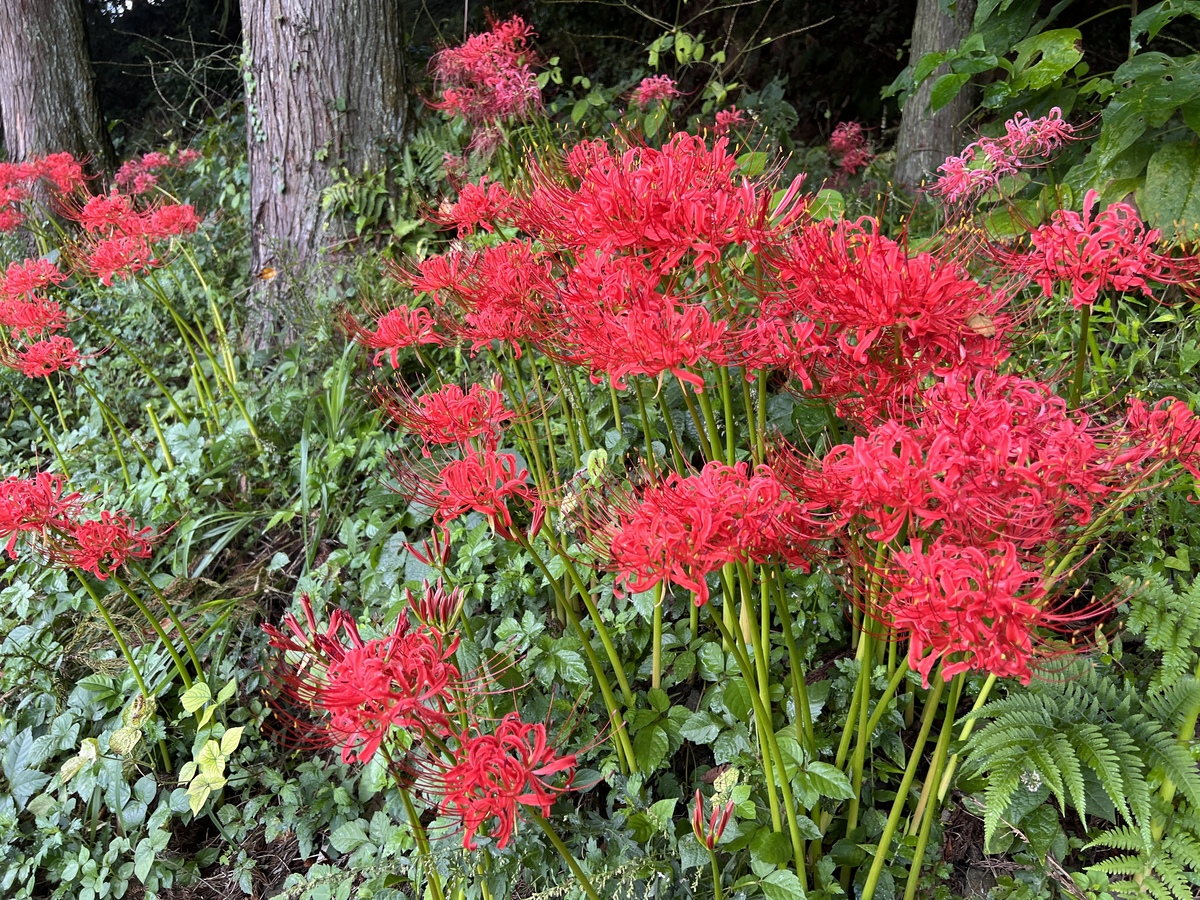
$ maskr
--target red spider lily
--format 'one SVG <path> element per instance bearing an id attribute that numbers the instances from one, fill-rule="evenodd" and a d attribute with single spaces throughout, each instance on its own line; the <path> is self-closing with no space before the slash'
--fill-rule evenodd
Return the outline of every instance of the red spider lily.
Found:
<path id="1" fill-rule="evenodd" d="M 316 745 L 341 746 L 344 762 L 367 762 L 373 757 L 393 728 L 442 731 L 448 722 L 446 711 L 462 681 L 452 660 L 458 639 L 445 642 L 439 633 L 424 626 L 411 628 L 408 619 L 400 616 L 392 632 L 386 638 L 364 641 L 354 620 L 340 611 L 334 612 L 325 631 L 320 632 L 307 595 L 301 603 L 306 622 L 302 624 L 292 613 L 283 618 L 284 629 L 264 625 L 272 646 L 286 655 L 277 662 L 273 678 L 280 686 L 284 708 L 275 711 Z M 286 710 L 288 704 L 324 717 L 317 727 L 293 719 Z"/>
<path id="2" fill-rule="evenodd" d="M 530 65 L 537 60 L 528 42 L 534 31 L 518 15 L 503 22 L 492 22 L 490 31 L 471 36 L 460 46 L 441 50 L 430 59 L 429 67 L 441 99 L 430 104 L 434 108 L 465 119 L 472 125 L 481 126 L 505 118 L 524 118 L 541 108 L 542 100 L 536 77 Z"/>
<path id="3" fill-rule="evenodd" d="M 811 389 L 814 383 L 811 375 L 812 359 L 827 352 L 813 322 L 752 311 L 744 311 L 730 334 L 735 349 L 731 354 L 731 360 L 742 366 L 746 378 L 751 380 L 756 369 L 782 369 L 798 381 L 804 389 Z"/>
<path id="4" fill-rule="evenodd" d="M 716 113 L 714 131 L 718 136 L 725 135 L 733 128 L 744 127 L 748 124 L 748 120 L 744 112 L 735 106 L 731 106 L 727 109 L 720 110 Z"/>
<path id="5" fill-rule="evenodd" d="M 837 161 L 843 177 L 853 175 L 860 169 L 870 163 L 874 156 L 869 146 L 861 124 L 857 122 L 843 122 L 836 127 L 831 135 L 829 144 L 831 153 Z"/>
<path id="6" fill-rule="evenodd" d="M 505 187 L 499 183 L 487 184 L 482 180 L 479 184 L 466 184 L 460 190 L 457 202 L 447 205 L 443 214 L 435 218 L 436 221 L 457 226 L 458 236 L 462 237 L 473 233 L 476 226 L 489 233 L 494 233 L 494 222 L 508 218 L 512 207 L 513 199 Z"/>
<path id="7" fill-rule="evenodd" d="M 445 530 L 449 522 L 471 511 L 480 513 L 487 518 L 493 530 L 502 537 L 512 540 L 514 523 L 508 505 L 509 499 L 518 498 L 529 504 L 533 513 L 532 535 L 538 531 L 544 518 L 544 507 L 538 499 L 536 490 L 528 483 L 529 472 L 525 469 L 519 469 L 515 455 L 486 449 L 467 453 L 461 458 L 448 462 L 434 475 L 422 470 L 421 466 L 409 463 L 399 456 L 392 456 L 392 466 L 402 490 L 418 502 L 434 510 L 433 521 Z"/>
<path id="8" fill-rule="evenodd" d="M 35 258 L 9 264 L 0 287 L 0 293 L 10 298 L 21 298 L 49 285 L 61 285 L 68 277 L 54 263 L 42 258 Z"/>
<path id="9" fill-rule="evenodd" d="M 29 300 L 9 299 L 0 299 L 0 328 L 10 328 L 14 339 L 22 335 L 28 338 L 37 338 L 47 331 L 61 330 L 66 326 L 67 318 L 59 303 L 41 298 L 33 298 Z"/>
<path id="10" fill-rule="evenodd" d="M 23 534 L 44 542 L 51 534 L 66 531 L 80 510 L 81 495 L 77 493 L 66 493 L 62 475 L 40 472 L 29 478 L 9 477 L 0 482 L 0 541 L 4 541 L 4 550 L 12 558 L 16 558 L 16 543 Z"/>
<path id="11" fill-rule="evenodd" d="M 666 75 L 645 77 L 633 91 L 631 97 L 631 102 L 636 106 L 643 109 L 654 103 L 672 100 L 682 96 L 674 79 Z"/>
<path id="12" fill-rule="evenodd" d="M 69 565 L 91 573 L 101 580 L 106 580 L 110 572 L 121 567 L 130 559 L 145 559 L 151 556 L 155 533 L 151 527 L 138 529 L 132 519 L 124 514 L 101 511 L 99 520 L 86 520 L 73 523 L 63 531 L 66 538 L 62 553 Z"/>
<path id="13" fill-rule="evenodd" d="M 547 256 L 526 241 L 511 241 L 471 255 L 469 263 L 460 267 L 458 260 L 447 260 L 446 280 L 441 287 L 430 287 L 430 282 L 423 279 L 413 284 L 414 288 L 433 292 L 444 289 L 446 296 L 438 295 L 437 299 L 455 307 L 458 316 L 448 326 L 458 338 L 471 343 L 473 353 L 497 340 L 510 344 L 518 357 L 523 343 L 538 343 L 544 340 L 551 330 L 547 312 L 547 301 L 556 294 Z M 422 264 L 422 272 L 436 268 Z"/>
<path id="14" fill-rule="evenodd" d="M 84 185 L 85 179 L 81 163 L 66 151 L 49 155 L 33 163 L 37 175 L 49 181 L 60 194 L 68 194 L 73 192 Z"/>
<path id="15" fill-rule="evenodd" d="M 406 391 L 382 396 L 382 409 L 392 420 L 423 440 L 423 455 L 429 456 L 429 445 L 461 444 L 465 446 L 477 438 L 482 438 L 484 448 L 495 450 L 504 424 L 514 417 L 514 413 L 506 407 L 503 393 L 499 390 L 500 380 L 498 375 L 492 388 L 474 383 L 466 393 L 457 385 L 447 385 L 439 390 L 414 397 Z"/>
<path id="16" fill-rule="evenodd" d="M 1061 110 L 1055 106 L 1046 117 L 1031 119 L 1020 113 L 1007 123 L 1005 136 L 998 138 L 983 138 L 967 147 L 960 156 L 948 158 L 939 170 L 942 174 L 932 189 L 950 203 L 971 199 L 996 187 L 1001 179 L 1033 164 L 1036 158 L 1046 156 L 1074 136 L 1075 128 L 1063 120 Z"/>
<path id="17" fill-rule="evenodd" d="M 115 176 L 115 182 L 122 188 L 135 194 L 144 193 L 157 184 L 157 178 L 153 173 L 161 169 L 180 168 L 188 165 L 202 156 L 198 151 L 186 149 L 180 151 L 173 157 L 167 153 L 157 152 L 149 152 L 140 157 L 128 160 L 119 168 Z"/>
<path id="18" fill-rule="evenodd" d="M 710 149 L 703 138 L 679 133 L 660 148 L 635 146 L 616 156 L 611 148 L 599 142 L 586 142 L 573 149 L 565 159 L 568 173 L 577 177 L 579 183 L 564 183 L 557 174 L 535 164 L 531 167 L 532 190 L 518 202 L 517 223 L 549 244 L 574 250 L 611 254 L 623 251 L 636 252 L 664 271 L 676 267 L 687 254 L 696 270 L 718 260 L 726 248 L 743 243 L 755 250 L 802 214 L 805 204 L 797 200 L 798 181 L 783 202 L 771 209 L 771 188 L 737 176 L 737 160 L 728 150 L 728 139 L 719 137 Z"/>
<path id="19" fill-rule="evenodd" d="M 1098 213 L 1093 212 L 1100 196 L 1094 190 L 1085 195 L 1082 214 L 1067 210 L 1055 211 L 1049 224 L 1036 229 L 1029 235 L 1034 249 L 1028 254 L 1010 256 L 1010 264 L 1031 275 L 1049 298 L 1057 282 L 1065 282 L 1071 286 L 1071 302 L 1076 309 L 1093 304 L 1102 292 L 1111 288 L 1121 291 L 1139 290 L 1147 296 L 1154 297 L 1149 282 L 1168 284 L 1178 282 L 1183 274 L 1177 261 L 1154 252 L 1153 247 L 1161 233 L 1147 228 L 1133 207 L 1123 203 L 1114 203 Z"/>
<path id="20" fill-rule="evenodd" d="M 560 299 L 566 318 L 562 340 L 554 352 L 574 363 L 588 365 L 595 379 L 606 373 L 615 388 L 624 390 L 626 375 L 641 374 L 654 378 L 669 372 L 703 390 L 704 379 L 686 368 L 705 360 L 720 364 L 726 362 L 727 322 L 713 319 L 707 308 L 676 295 L 670 282 L 664 285 L 660 271 L 647 269 L 637 258 L 627 257 L 585 257 L 570 273 Z"/>
<path id="21" fill-rule="evenodd" d="M 161 204 L 142 217 L 142 233 L 153 240 L 193 233 L 201 222 L 193 207 L 187 204 Z"/>
<path id="22" fill-rule="evenodd" d="M 440 578 L 431 585 L 428 580 L 423 580 L 419 594 L 415 595 L 410 590 L 406 590 L 405 595 L 409 610 L 418 621 L 439 634 L 446 635 L 463 608 L 464 597 L 460 587 L 447 589 L 444 580 Z"/>
<path id="23" fill-rule="evenodd" d="M 547 816 L 555 799 L 570 789 L 577 760 L 574 754 L 559 756 L 549 743 L 544 724 L 524 724 L 517 713 L 510 713 L 499 722 L 493 733 L 462 734 L 453 755 L 453 762 L 433 778 L 433 791 L 439 795 L 439 809 L 442 814 L 461 819 L 464 831 L 463 846 L 470 851 L 478 848 L 477 835 L 485 826 L 500 850 L 507 846 L 517 827 L 520 806 L 534 807 Z"/>
<path id="24" fill-rule="evenodd" d="M 399 352 L 407 347 L 417 345 L 442 345 L 443 338 L 436 333 L 434 321 L 428 310 L 418 307 L 401 306 L 390 310 L 377 317 L 373 331 L 361 327 L 353 317 L 348 315 L 343 320 L 345 325 L 356 341 L 368 348 L 378 351 L 372 359 L 373 366 L 381 366 L 381 360 L 386 358 L 394 369 L 399 368 Z"/>
<path id="25" fill-rule="evenodd" d="M 735 804 L 732 800 L 722 804 L 713 804 L 710 818 L 706 823 L 704 817 L 704 797 L 698 788 L 695 794 L 695 802 L 691 820 L 694 834 L 697 840 L 709 850 L 713 850 L 720 839 L 730 820 Z"/>
<path id="26" fill-rule="evenodd" d="M 0 363 L 19 372 L 27 377 L 46 377 L 58 371 L 77 367 L 82 359 L 73 341 L 69 338 L 62 336 L 55 336 L 34 342 L 21 350 L 0 353 Z"/>
<path id="27" fill-rule="evenodd" d="M 87 232 L 110 234 L 117 232 L 128 234 L 140 234 L 142 230 L 140 216 L 129 197 L 114 190 L 110 193 L 91 196 L 74 217 Z"/>
<path id="28" fill-rule="evenodd" d="M 941 660 L 946 681 L 959 672 L 970 670 L 986 672 L 1001 677 L 1016 677 L 1025 685 L 1032 679 L 1029 664 L 1034 652 L 1035 628 L 1047 618 L 1040 606 L 1046 595 L 1040 574 L 1023 568 L 1015 544 L 1005 541 L 974 547 L 960 547 L 939 539 L 926 551 L 915 541 L 910 550 L 894 554 L 894 569 L 889 576 L 894 591 L 885 612 L 897 630 L 910 636 L 910 666 L 920 672 L 927 687 L 932 669 Z"/>
<path id="29" fill-rule="evenodd" d="M 120 234 L 96 241 L 85 255 L 84 264 L 89 272 L 100 279 L 105 286 L 110 286 L 115 276 L 126 280 L 139 272 L 151 269 L 161 265 L 160 261 L 154 254 L 149 242 L 145 236 Z"/>
<path id="30" fill-rule="evenodd" d="M 1179 462 L 1192 476 L 1200 478 L 1200 419 L 1184 403 L 1169 397 L 1149 408 L 1137 398 L 1131 398 L 1127 424 L 1131 444 L 1135 449 L 1133 457 L 1119 460 L 1129 465 L 1141 464 L 1148 455 L 1162 460 Z"/>
<path id="31" fill-rule="evenodd" d="M 617 503 L 616 522 L 600 527 L 597 539 L 616 573 L 617 584 L 632 592 L 645 591 L 664 581 L 693 591 L 697 607 L 706 604 L 710 596 L 705 576 L 729 563 L 786 554 L 790 561 L 799 562 L 800 545 L 790 546 L 796 524 L 803 516 L 803 508 L 791 498 L 769 468 L 761 467 L 750 476 L 745 462 L 734 467 L 712 461 L 698 473 L 686 477 L 674 472 L 639 492 L 637 496 Z"/>

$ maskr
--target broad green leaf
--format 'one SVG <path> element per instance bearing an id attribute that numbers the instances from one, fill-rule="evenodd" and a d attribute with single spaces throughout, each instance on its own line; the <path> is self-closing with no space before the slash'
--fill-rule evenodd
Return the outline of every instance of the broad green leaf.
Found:
<path id="1" fill-rule="evenodd" d="M 780 869 L 767 875 L 760 883 L 766 900 L 806 900 L 806 894 L 796 874 L 789 870 Z"/>
<path id="2" fill-rule="evenodd" d="M 672 831 L 674 811 L 677 802 L 676 798 L 667 798 L 651 805 L 647 812 L 649 818 L 658 826 L 660 831 L 667 833 Z"/>
<path id="3" fill-rule="evenodd" d="M 664 729 L 658 725 L 651 725 L 639 731 L 634 740 L 634 752 L 639 771 L 646 773 L 656 770 L 663 762 L 669 749 L 669 739 Z"/>
<path id="4" fill-rule="evenodd" d="M 236 679 L 232 679 L 225 685 L 224 685 L 218 693 L 216 699 L 216 704 L 222 704 L 228 701 L 233 696 L 237 689 L 237 683 Z"/>
<path id="5" fill-rule="evenodd" d="M 244 729 L 243 725 L 227 729 L 221 739 L 220 746 L 220 752 L 227 757 L 233 754 L 239 744 Z"/>
<path id="6" fill-rule="evenodd" d="M 773 832 L 769 827 L 764 826 L 756 832 L 750 844 L 750 850 L 751 858 L 773 866 L 783 866 L 792 858 L 793 850 L 790 840 L 786 834 Z"/>
<path id="7" fill-rule="evenodd" d="M 665 691 L 657 688 L 651 688 L 648 692 L 647 699 L 652 709 L 660 713 L 666 712 L 670 705 L 670 700 Z"/>
<path id="8" fill-rule="evenodd" d="M 805 770 L 811 784 L 822 796 L 838 800 L 851 799 L 854 795 L 854 791 L 849 779 L 841 770 L 828 763 L 816 761 L 808 764 Z"/>
<path id="9" fill-rule="evenodd" d="M 1139 195 L 1139 206 L 1148 223 L 1161 230 L 1168 241 L 1194 240 L 1200 236 L 1200 146 L 1189 141 L 1166 144 L 1150 158 L 1147 169 L 1146 181 Z"/>
<path id="10" fill-rule="evenodd" d="M 753 706 L 749 688 L 744 678 L 731 679 L 727 684 L 723 696 L 723 703 L 730 714 L 743 721 L 749 721 Z"/>
<path id="11" fill-rule="evenodd" d="M 815 220 L 840 219 L 844 216 L 845 208 L 845 202 L 841 193 L 832 189 L 821 189 L 810 202 L 808 208 L 809 215 Z"/>
<path id="12" fill-rule="evenodd" d="M 343 854 L 350 853 L 362 845 L 371 842 L 367 833 L 357 820 L 351 822 L 347 822 L 338 827 L 330 836 L 330 842 L 334 849 Z"/>
<path id="13" fill-rule="evenodd" d="M 970 74 L 946 73 L 938 78 L 935 82 L 930 97 L 929 106 L 930 112 L 935 112 L 952 102 L 962 88 L 970 79 Z"/>
<path id="14" fill-rule="evenodd" d="M 196 682 L 193 686 L 186 691 L 180 698 L 181 704 L 187 713 L 194 713 L 207 703 L 211 698 L 211 692 L 207 684 L 203 682 Z"/>
<path id="15" fill-rule="evenodd" d="M 1050 85 L 1079 63 L 1083 56 L 1080 46 L 1082 35 L 1078 30 L 1069 28 L 1046 31 L 1018 43 L 1014 48 L 1018 54 L 1015 64 L 1017 75 L 1013 80 L 1015 88 L 1039 90 Z"/>
<path id="16" fill-rule="evenodd" d="M 680 733 L 681 737 L 696 744 L 705 745 L 710 744 L 719 734 L 721 729 L 719 721 L 710 713 L 705 711 L 697 711 L 689 716 L 681 728 Z"/>

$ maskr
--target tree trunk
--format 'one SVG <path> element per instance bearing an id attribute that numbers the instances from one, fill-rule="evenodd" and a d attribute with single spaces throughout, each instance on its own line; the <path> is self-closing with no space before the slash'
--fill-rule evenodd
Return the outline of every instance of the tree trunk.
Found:
<path id="1" fill-rule="evenodd" d="M 938 77 L 947 70 L 943 65 L 907 99 L 903 109 L 896 151 L 895 183 L 912 190 L 937 169 L 947 157 L 959 153 L 962 141 L 961 124 L 974 106 L 973 91 L 968 83 L 951 103 L 934 112 L 929 111 L 930 94 Z M 915 66 L 923 54 L 957 48 L 970 31 L 976 8 L 976 0 L 957 0 L 955 16 L 947 16 L 939 7 L 939 0 L 918 0 L 910 51 L 910 65 Z"/>
<path id="2" fill-rule="evenodd" d="M 321 252 L 337 234 L 320 207 L 321 192 L 332 183 L 335 170 L 343 166 L 359 174 L 365 164 L 379 164 L 383 142 L 400 135 L 406 113 L 397 0 L 240 0 L 247 57 L 245 72 L 252 228 L 251 263 L 259 280 L 243 337 L 251 349 L 267 349 L 292 342 L 301 331 L 315 292 L 330 281 L 320 275 Z"/>
<path id="3" fill-rule="evenodd" d="M 102 121 L 95 89 L 95 79 L 89 56 L 82 8 L 78 0 L 0 0 L 0 111 L 3 121 L 5 143 L 10 159 L 21 160 L 65 150 L 101 169 L 111 167 L 113 151 Z"/>

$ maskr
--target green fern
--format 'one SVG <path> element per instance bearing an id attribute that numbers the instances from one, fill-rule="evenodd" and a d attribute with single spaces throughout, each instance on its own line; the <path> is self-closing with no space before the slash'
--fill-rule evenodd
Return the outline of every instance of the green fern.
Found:
<path id="1" fill-rule="evenodd" d="M 1090 867 L 1090 871 L 1103 873 L 1112 879 L 1109 889 L 1113 894 L 1123 897 L 1148 897 L 1157 900 L 1194 900 L 1200 891 L 1200 816 L 1190 808 L 1174 809 L 1160 798 L 1155 798 L 1154 811 L 1156 825 L 1149 836 L 1140 828 L 1124 827 L 1104 831 L 1089 844 L 1087 849 L 1101 848 L 1118 851 L 1119 855 L 1108 858 Z"/>
<path id="2" fill-rule="evenodd" d="M 1126 584 L 1135 586 L 1129 599 L 1130 611 L 1126 624 L 1129 633 L 1144 635 L 1147 647 L 1161 656 L 1160 664 L 1150 681 L 1151 690 L 1169 684 L 1182 675 L 1195 671 L 1200 650 L 1200 579 L 1195 580 L 1181 593 L 1176 591 L 1169 579 L 1155 572 L 1149 566 L 1141 566 L 1126 573 Z"/>
<path id="3" fill-rule="evenodd" d="M 1176 679 L 1175 683 L 1140 697 L 1136 690 L 1109 677 L 1088 662 L 1077 662 L 1062 673 L 1062 681 L 1040 681 L 984 706 L 972 715 L 986 723 L 966 746 L 967 770 L 987 775 L 985 839 L 989 842 L 1007 816 L 1019 789 L 1036 790 L 1045 785 L 1065 816 L 1070 806 L 1082 819 L 1088 812 L 1088 786 L 1098 784 L 1108 796 L 1120 819 L 1137 829 L 1149 841 L 1153 807 L 1151 778 L 1170 778 L 1180 795 L 1194 808 L 1200 808 L 1200 777 L 1188 751 L 1177 739 L 1180 721 L 1200 702 L 1200 682 L 1190 676 Z"/>

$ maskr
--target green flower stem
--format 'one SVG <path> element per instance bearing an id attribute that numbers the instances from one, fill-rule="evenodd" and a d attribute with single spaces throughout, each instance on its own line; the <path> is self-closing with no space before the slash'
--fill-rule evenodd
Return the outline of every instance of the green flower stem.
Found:
<path id="1" fill-rule="evenodd" d="M 144 618 L 151 626 L 169 654 L 186 688 L 191 688 L 193 681 L 186 664 L 157 618 L 140 597 L 115 571 L 110 571 L 110 576 L 135 605 Z"/>
<path id="2" fill-rule="evenodd" d="M 592 440 L 587 418 L 587 406 L 585 405 L 576 380 L 572 370 L 567 370 L 564 377 L 566 383 L 575 408 L 577 419 L 582 419 L 579 435 L 584 452 L 596 449 Z M 558 367 L 555 362 L 556 370 Z"/>
<path id="3" fill-rule="evenodd" d="M 614 419 L 614 424 L 615 428 L 618 432 L 622 432 L 622 422 L 619 405 L 619 400 L 616 389 L 610 379 L 609 384 L 609 393 Z"/>
<path id="4" fill-rule="evenodd" d="M 130 670 L 143 697 L 149 699 L 154 696 L 148 689 L 136 660 L 119 631 L 114 620 L 98 593 L 80 570 L 72 566 L 72 572 L 88 593 L 105 622 Z M 165 743 L 165 739 L 160 738 L 158 745 L 166 772 L 172 769 L 170 756 Z"/>
<path id="5" fill-rule="evenodd" d="M 767 432 L 767 369 L 758 369 L 756 376 L 756 408 L 758 452 L 761 459 L 765 462 L 766 454 L 765 444 Z"/>
<path id="6" fill-rule="evenodd" d="M 709 433 L 702 422 L 694 400 L 690 393 L 692 389 L 687 383 L 681 381 L 680 385 L 684 400 L 697 432 L 701 450 L 707 461 L 715 461 L 720 458 L 716 450 L 715 445 L 711 443 Z"/>
<path id="7" fill-rule="evenodd" d="M 190 419 L 161 380 L 133 349 L 116 334 L 83 310 L 78 307 L 71 307 L 80 312 L 89 325 L 101 331 L 133 361 L 152 382 L 156 385 L 175 411 L 176 415 L 185 426 L 190 424 Z"/>
<path id="8" fill-rule="evenodd" d="M 696 392 L 696 399 L 703 414 L 708 433 L 709 445 L 712 452 L 710 459 L 721 461 L 722 457 L 720 432 L 709 395 L 708 388 Z M 724 461 L 728 464 L 732 465 L 733 460 L 726 457 Z"/>
<path id="9" fill-rule="evenodd" d="M 150 419 L 152 427 L 155 433 L 160 445 L 168 472 L 172 471 L 175 466 L 174 461 L 171 455 L 157 415 L 151 403 L 146 403 L 144 407 Z"/>
<path id="10" fill-rule="evenodd" d="M 128 430 L 111 409 L 97 394 L 86 377 L 82 375 L 78 380 L 85 390 L 97 405 L 106 421 L 114 442 L 114 447 L 124 470 L 124 456 L 121 450 L 113 428 L 114 423 L 120 430 L 140 457 L 148 470 L 154 471 L 152 463 Z"/>
<path id="11" fill-rule="evenodd" d="M 677 469 L 681 474 L 686 468 L 686 458 L 676 432 L 673 420 L 662 396 L 660 391 L 657 397 L 659 406 L 668 434 Z M 635 381 L 635 386 L 640 396 L 641 388 L 640 383 Z"/>
<path id="12" fill-rule="evenodd" d="M 205 680 L 196 649 L 186 629 L 171 604 L 152 579 L 140 562 L 130 560 L 130 564 L 134 571 L 147 585 L 166 611 L 169 618 L 181 637 L 189 657 L 195 667 L 198 678 Z"/>
<path id="13" fill-rule="evenodd" d="M 723 900 L 723 891 L 721 881 L 721 876 L 720 867 L 714 850 L 708 849 L 713 877 L 713 892 L 714 900 Z"/>
<path id="14" fill-rule="evenodd" d="M 632 709 L 634 705 L 634 696 L 624 670 L 622 662 L 608 631 L 591 596 L 591 592 L 580 575 L 573 560 L 553 535 L 547 531 L 546 539 L 552 551 L 564 562 L 566 570 L 580 595 L 608 656 L 627 706 Z"/>
<path id="15" fill-rule="evenodd" d="M 853 791 L 849 804 L 846 831 L 848 836 L 857 828 L 861 799 L 863 772 L 865 764 L 866 749 L 871 739 L 871 733 L 868 729 L 869 720 L 870 682 L 873 666 L 872 662 L 874 636 L 868 631 L 863 631 L 860 645 L 861 655 L 858 681 L 862 687 L 859 704 L 857 708 L 857 737 L 851 762 L 850 778 Z"/>
<path id="16" fill-rule="evenodd" d="M 530 809 L 529 815 L 546 835 L 567 864 L 579 885 L 590 900 L 600 900 L 599 896 L 586 874 L 564 843 L 553 828 L 540 813 Z"/>
<path id="17" fill-rule="evenodd" d="M 43 376 L 54 406 L 56 410 L 61 427 L 64 433 L 68 430 L 59 400 L 55 389 L 53 383 L 48 375 Z"/>
<path id="18" fill-rule="evenodd" d="M 772 573 L 771 582 L 775 584 L 774 596 L 775 608 L 780 618 L 792 675 L 794 700 L 797 718 L 801 725 L 803 741 L 806 751 L 816 757 L 816 742 L 805 677 L 795 639 L 793 622 L 781 581 L 777 571 Z M 765 569 L 762 578 L 767 584 Z"/>
<path id="19" fill-rule="evenodd" d="M 745 415 L 744 419 L 749 431 L 751 454 L 755 465 L 762 464 L 765 460 L 765 448 L 763 435 L 758 425 L 756 409 L 751 394 L 750 385 L 747 380 L 745 371 L 741 371 L 738 376 L 741 386 L 743 406 Z"/>
<path id="20" fill-rule="evenodd" d="M 979 694 L 975 701 L 959 735 L 958 740 L 960 744 L 966 741 L 972 733 L 977 721 L 978 720 L 970 715 L 977 712 L 986 702 L 989 695 L 997 680 L 996 674 L 990 674 L 982 686 Z M 947 764 L 945 774 L 938 789 L 938 802 L 944 801 L 955 772 L 959 759 L 959 754 L 955 753 L 950 758 Z"/>
<path id="21" fill-rule="evenodd" d="M 965 674 L 959 673 L 953 681 L 943 724 L 935 750 L 921 800 L 926 802 L 929 798 L 926 790 L 936 783 L 941 769 L 945 762 L 955 719 L 955 712 L 960 697 Z M 914 900 L 920 881 L 920 877 L 929 836 L 938 806 L 937 802 L 928 802 L 922 815 L 919 802 L 914 817 L 922 817 L 921 825 L 905 890 L 904 900 Z"/>
<path id="22" fill-rule="evenodd" d="M 805 853 L 804 842 L 799 831 L 795 802 L 783 757 L 776 740 L 772 721 L 768 712 L 763 706 L 757 691 L 751 689 L 749 693 L 759 731 L 766 737 L 769 754 L 764 755 L 764 763 L 769 755 L 778 766 L 779 782 L 788 821 L 789 834 L 793 847 L 794 859 L 797 875 L 803 887 L 807 890 L 807 874 L 804 864 Z M 710 617 L 726 641 L 733 647 L 744 677 L 750 682 L 753 669 L 747 657 L 716 611 L 709 604 Z"/>
<path id="23" fill-rule="evenodd" d="M 717 367 L 718 383 L 722 400 L 726 433 L 726 447 L 725 451 L 726 463 L 732 466 L 736 460 L 736 421 L 733 414 L 733 408 L 729 378 L 729 369 L 724 366 Z"/>
<path id="24" fill-rule="evenodd" d="M 910 752 L 910 756 L 888 818 L 878 844 L 877 850 L 860 896 L 860 900 L 872 900 L 883 866 L 891 854 L 891 843 L 908 798 L 908 794 L 921 759 L 921 753 L 931 729 L 945 684 L 939 669 L 925 707 L 918 736 Z"/>
<path id="25" fill-rule="evenodd" d="M 528 410 L 527 396 L 517 361 L 512 359 L 514 376 L 520 398 L 519 423 L 526 433 L 527 455 L 532 457 L 538 481 L 539 489 L 545 489 L 549 487 L 546 470 L 542 461 L 540 444 L 534 431 L 532 422 L 527 414 Z M 553 458 L 553 440 L 550 430 L 549 422 L 546 421 L 547 436 L 546 441 Z M 500 371 L 499 361 L 493 355 L 493 361 Z M 545 406 L 543 402 L 543 420 L 546 415 Z"/>
<path id="26" fill-rule="evenodd" d="M 656 689 L 661 688 L 662 653 L 663 599 L 663 592 L 662 581 L 655 586 L 655 598 L 652 625 L 652 667 L 651 688 Z"/>
<path id="27" fill-rule="evenodd" d="M 634 378 L 633 381 L 639 410 L 642 432 L 645 442 L 645 453 L 648 467 L 652 475 L 657 473 L 657 462 L 653 448 L 653 444 L 657 437 L 657 432 L 653 427 L 650 421 L 639 378 Z"/>
<path id="28" fill-rule="evenodd" d="M 1085 304 L 1081 311 L 1079 323 L 1079 333 L 1075 353 L 1075 363 L 1072 381 L 1069 404 L 1073 408 L 1078 406 L 1080 401 L 1087 358 L 1090 328 L 1091 304 Z"/>
<path id="29" fill-rule="evenodd" d="M 893 674 L 886 688 L 879 698 L 866 726 L 868 733 L 873 734 L 887 708 L 887 704 L 895 694 L 909 671 L 907 656 L 906 655 Z"/>
<path id="30" fill-rule="evenodd" d="M 566 388 L 564 376 L 559 366 L 554 365 L 552 369 L 562 402 L 563 414 L 563 420 L 567 427 L 569 442 L 575 469 L 578 470 L 581 466 L 582 451 L 575 418 L 575 411 L 572 398 Z"/>
<path id="31" fill-rule="evenodd" d="M 530 555 L 547 579 L 559 600 L 564 613 L 579 638 L 609 714 L 619 759 L 632 772 L 637 772 L 637 762 L 615 695 L 587 634 L 562 588 L 550 572 L 545 562 L 522 534 L 516 540 Z"/>
<path id="32" fill-rule="evenodd" d="M 50 430 L 43 419 L 36 411 L 20 391 L 14 389 L 9 385 L 12 395 L 17 397 L 39 426 L 57 459 L 64 478 L 69 481 L 71 476 L 64 457 Z"/>
<path id="33" fill-rule="evenodd" d="M 420 853 L 427 863 L 426 877 L 434 900 L 444 900 L 443 890 L 440 877 L 432 860 L 430 846 L 427 835 L 418 815 L 410 793 L 406 787 L 399 787 L 398 789 L 404 803 L 406 814 L 408 818 Z"/>

